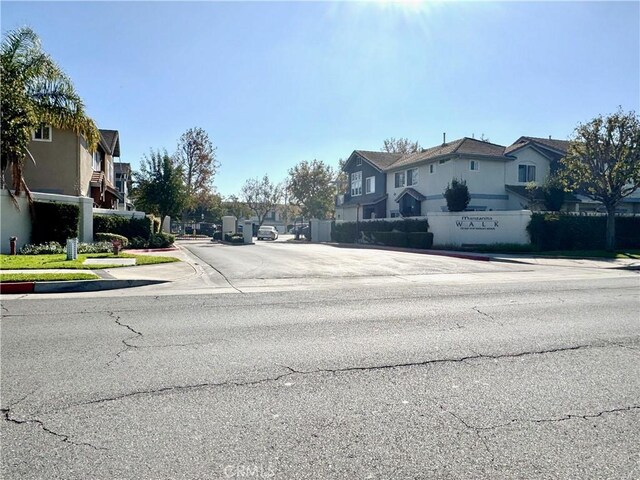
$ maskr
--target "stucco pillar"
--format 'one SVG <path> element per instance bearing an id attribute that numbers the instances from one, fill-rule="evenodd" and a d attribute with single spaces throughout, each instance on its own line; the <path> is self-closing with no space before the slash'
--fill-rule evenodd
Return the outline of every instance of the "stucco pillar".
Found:
<path id="1" fill-rule="evenodd" d="M 80 196 L 82 197 L 78 197 L 80 214 L 79 219 L 79 224 L 78 228 L 79 232 L 79 242 L 89 243 L 93 242 L 93 199 Z"/>

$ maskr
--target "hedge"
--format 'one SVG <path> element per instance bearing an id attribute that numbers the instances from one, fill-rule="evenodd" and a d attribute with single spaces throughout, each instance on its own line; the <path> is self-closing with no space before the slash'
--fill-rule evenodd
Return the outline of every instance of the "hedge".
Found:
<path id="1" fill-rule="evenodd" d="M 145 241 L 149 241 L 152 233 L 153 220 L 149 217 L 141 218 L 135 218 L 112 215 L 94 215 L 93 222 L 93 232 L 105 232 L 118 234 L 128 238 L 130 242 L 137 237 L 144 239 Z"/>
<path id="2" fill-rule="evenodd" d="M 42 244 L 50 242 L 56 242 L 65 245 L 67 239 L 78 237 L 78 225 L 80 214 L 79 206 L 70 204 L 43 202 L 34 202 L 33 207 L 31 243 L 36 244 Z"/>
<path id="3" fill-rule="evenodd" d="M 605 248 L 606 216 L 580 216 L 555 213 L 534 213 L 527 228 L 532 244 L 539 250 L 545 251 L 562 250 L 599 250 Z M 617 216 L 616 221 L 616 248 L 640 248 L 640 217 L 629 217 Z"/>
<path id="4" fill-rule="evenodd" d="M 345 222 L 333 225 L 332 230 L 332 241 L 340 243 L 355 243 L 359 235 L 363 233 L 367 236 L 373 232 L 381 233 L 388 232 L 403 232 L 408 233 L 419 232 L 426 233 L 428 230 L 428 221 L 425 219 L 405 219 L 396 221 L 383 220 L 379 220 L 360 222 Z"/>
<path id="5" fill-rule="evenodd" d="M 112 233 L 104 232 L 94 233 L 94 239 L 99 242 L 112 242 L 116 240 L 120 241 L 122 248 L 126 248 L 129 244 L 129 240 L 124 236 Z"/>

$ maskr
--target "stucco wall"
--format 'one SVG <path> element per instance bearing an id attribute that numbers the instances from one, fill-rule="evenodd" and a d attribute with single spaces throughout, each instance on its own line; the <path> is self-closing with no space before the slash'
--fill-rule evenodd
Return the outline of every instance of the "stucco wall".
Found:
<path id="1" fill-rule="evenodd" d="M 90 182 L 93 172 L 93 155 L 87 149 L 86 141 L 81 137 L 79 140 L 79 157 L 80 155 L 79 174 L 80 179 L 79 186 L 79 193 L 87 197 L 91 197 Z"/>
<path id="2" fill-rule="evenodd" d="M 427 215 L 429 223 L 429 231 L 434 234 L 434 245 L 474 245 L 502 243 L 527 244 L 530 242 L 526 229 L 531 217 L 531 212 L 526 210 L 518 211 L 466 212 L 432 212 Z"/>
<path id="3" fill-rule="evenodd" d="M 441 212 L 446 209 L 446 201 L 443 196 L 444 191 L 453 178 L 465 180 L 471 196 L 470 207 L 482 207 L 493 210 L 506 210 L 508 197 L 504 189 L 505 169 L 504 162 L 484 159 L 479 159 L 479 171 L 473 171 L 469 169 L 469 158 L 453 158 L 441 164 L 437 161 L 418 166 L 418 184 L 412 187 L 427 197 L 422 203 L 422 213 Z M 391 217 L 391 213 L 398 210 L 397 196 L 407 187 L 395 188 L 395 172 L 405 171 L 412 167 L 388 171 L 387 176 L 387 191 L 389 195 L 387 203 L 387 217 Z M 434 173 L 429 173 L 431 163 L 434 167 Z"/>
<path id="4" fill-rule="evenodd" d="M 67 195 L 76 195 L 77 171 L 77 154 L 78 150 L 77 137 L 73 132 L 53 128 L 51 141 L 31 141 L 28 147 L 36 162 L 35 166 L 30 159 L 26 159 L 23 176 L 30 190 Z"/>
<path id="5" fill-rule="evenodd" d="M 0 239 L 0 253 L 9 253 L 9 237 L 18 236 L 17 245 L 18 249 L 30 242 L 31 234 L 31 220 L 27 198 L 22 195 L 17 198 L 19 209 L 15 207 L 7 191 L 0 191 L 0 231 L 3 235 Z M 80 242 L 93 242 L 93 223 L 92 202 L 91 198 L 33 192 L 34 201 L 45 202 L 54 202 L 78 205 L 80 209 L 80 215 L 78 229 Z"/>
<path id="6" fill-rule="evenodd" d="M 513 161 L 507 162 L 505 172 L 505 183 L 511 185 L 526 185 L 526 182 L 518 182 L 518 166 L 522 164 L 536 166 L 536 176 L 535 183 L 541 185 L 546 179 L 550 171 L 550 163 L 547 157 L 542 155 L 534 149 L 528 146 L 512 154 L 517 158 Z"/>

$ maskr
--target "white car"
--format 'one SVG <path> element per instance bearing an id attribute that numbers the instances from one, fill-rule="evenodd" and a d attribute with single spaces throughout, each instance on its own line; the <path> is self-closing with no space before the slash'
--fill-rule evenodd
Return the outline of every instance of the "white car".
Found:
<path id="1" fill-rule="evenodd" d="M 278 232 L 276 228 L 272 226 L 263 226 L 258 229 L 257 235 L 257 239 L 260 240 L 262 239 L 267 240 L 276 240 L 278 237 Z"/>

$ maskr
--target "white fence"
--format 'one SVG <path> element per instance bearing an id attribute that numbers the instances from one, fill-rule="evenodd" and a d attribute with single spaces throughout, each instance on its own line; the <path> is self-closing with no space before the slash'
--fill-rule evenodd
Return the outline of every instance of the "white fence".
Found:
<path id="1" fill-rule="evenodd" d="M 17 249 L 30 242 L 32 225 L 27 197 L 23 195 L 16 197 L 18 207 L 17 209 L 8 192 L 3 190 L 0 194 L 0 253 L 6 254 L 10 252 L 10 237 L 17 237 Z M 77 205 L 80 211 L 78 230 L 80 242 L 93 242 L 93 214 L 114 215 L 137 218 L 145 218 L 145 212 L 99 209 L 93 209 L 93 199 L 86 197 L 79 197 L 44 193 L 32 192 L 33 201 L 61 203 Z"/>

